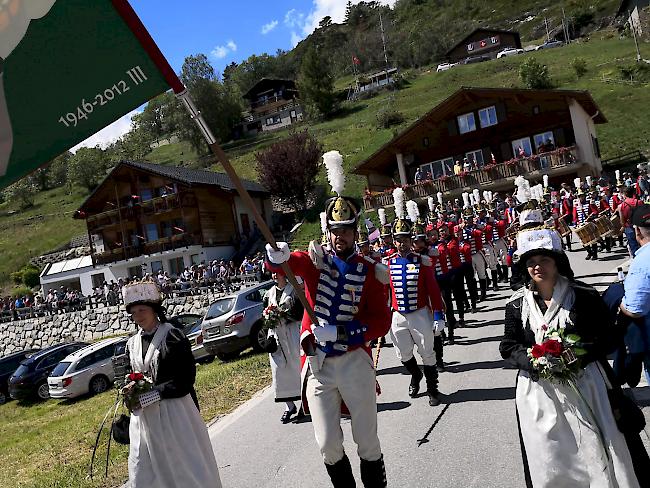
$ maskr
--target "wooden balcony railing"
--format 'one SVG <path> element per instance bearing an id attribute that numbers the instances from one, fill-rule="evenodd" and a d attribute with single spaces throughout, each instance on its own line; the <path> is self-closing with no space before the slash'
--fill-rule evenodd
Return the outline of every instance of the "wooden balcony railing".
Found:
<path id="1" fill-rule="evenodd" d="M 135 257 L 173 250 L 192 245 L 202 245 L 202 240 L 200 235 L 194 235 L 187 233 L 182 233 L 152 241 L 145 242 L 139 246 L 129 246 L 121 247 L 101 253 L 96 253 L 92 255 L 95 265 L 107 264 Z"/>
<path id="2" fill-rule="evenodd" d="M 405 195 L 407 199 L 425 198 L 429 196 L 434 196 L 439 192 L 446 193 L 454 191 L 479 187 L 486 190 L 492 185 L 509 178 L 514 178 L 519 175 L 526 175 L 538 171 L 545 171 L 574 164 L 578 161 L 576 146 L 560 148 L 556 150 L 525 158 L 517 159 L 494 165 L 485 165 L 482 169 L 466 172 L 460 175 L 444 176 L 434 180 L 429 180 L 419 183 L 404 186 Z M 370 194 L 364 197 L 364 206 L 366 210 L 370 210 L 393 205 L 392 189 L 383 192 Z"/>

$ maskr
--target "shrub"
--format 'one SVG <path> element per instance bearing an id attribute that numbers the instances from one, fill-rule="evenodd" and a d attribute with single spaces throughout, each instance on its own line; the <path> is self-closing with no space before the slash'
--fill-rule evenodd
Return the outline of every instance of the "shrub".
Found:
<path id="1" fill-rule="evenodd" d="M 628 81 L 632 81 L 645 82 L 650 81 L 650 65 L 643 63 L 634 63 L 636 64 L 624 65 L 618 67 L 620 74 L 622 80 Z"/>
<path id="2" fill-rule="evenodd" d="M 580 78 L 586 74 L 587 70 L 587 65 L 586 61 L 582 58 L 576 58 L 572 61 L 571 65 L 575 72 L 577 77 Z"/>
<path id="3" fill-rule="evenodd" d="M 11 281 L 16 285 L 19 285 L 23 283 L 23 276 L 22 271 L 15 271 L 10 274 Z"/>
<path id="4" fill-rule="evenodd" d="M 25 267 L 22 271 L 22 281 L 24 285 L 30 288 L 34 288 L 40 284 L 40 276 L 39 278 L 40 273 L 38 269 L 33 267 Z"/>
<path id="5" fill-rule="evenodd" d="M 31 289 L 27 287 L 23 286 L 16 286 L 18 287 L 14 287 L 11 291 L 11 297 L 15 299 L 16 298 L 24 296 L 30 296 L 33 294 Z"/>
<path id="6" fill-rule="evenodd" d="M 539 63 L 536 59 L 531 57 L 521 64 L 519 70 L 519 76 L 526 87 L 533 89 L 537 89 L 552 88 L 553 84 L 548 71 L 548 67 Z"/>
<path id="7" fill-rule="evenodd" d="M 405 121 L 404 115 L 400 112 L 390 108 L 381 108 L 377 114 L 377 123 L 379 128 L 383 128 L 385 129 L 395 125 L 399 125 Z"/>

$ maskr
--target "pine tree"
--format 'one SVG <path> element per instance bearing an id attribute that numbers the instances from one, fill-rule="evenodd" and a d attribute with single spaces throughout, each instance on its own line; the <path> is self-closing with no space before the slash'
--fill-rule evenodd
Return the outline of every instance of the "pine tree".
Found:
<path id="1" fill-rule="evenodd" d="M 334 79 L 328 65 L 319 55 L 317 50 L 314 46 L 310 46 L 302 60 L 298 84 L 299 91 L 301 98 L 306 104 L 307 110 L 312 115 L 329 117 L 336 109 L 336 97 L 334 93 Z"/>

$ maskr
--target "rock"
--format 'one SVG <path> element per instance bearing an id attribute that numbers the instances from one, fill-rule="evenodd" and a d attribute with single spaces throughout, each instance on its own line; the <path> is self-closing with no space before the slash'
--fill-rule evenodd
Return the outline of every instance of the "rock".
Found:
<path id="1" fill-rule="evenodd" d="M 30 331 L 34 329 L 34 325 L 30 322 L 28 322 L 23 325 L 23 329 L 27 331 Z"/>
<path id="2" fill-rule="evenodd" d="M 96 326 L 95 331 L 97 333 L 104 332 L 110 328 L 109 324 L 106 322 L 101 322 Z M 100 336 L 101 338 L 101 333 Z"/>

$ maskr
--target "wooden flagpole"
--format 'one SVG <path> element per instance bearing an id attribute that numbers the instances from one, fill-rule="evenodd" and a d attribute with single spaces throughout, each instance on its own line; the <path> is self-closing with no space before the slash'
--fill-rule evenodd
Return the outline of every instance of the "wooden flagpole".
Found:
<path id="1" fill-rule="evenodd" d="M 223 166 L 231 181 L 232 181 L 244 203 L 252 214 L 255 221 L 262 234 L 268 243 L 276 250 L 278 250 L 277 243 L 268 226 L 257 209 L 250 195 L 243 185 L 227 156 L 214 137 L 190 96 L 189 92 L 186 89 L 176 95 L 180 99 L 201 132 L 211 150 L 219 161 Z M 296 294 L 309 316 L 312 323 L 317 324 L 319 323 L 314 311 L 297 281 L 293 272 L 286 261 L 281 266 L 288 280 L 295 290 Z M 315 352 L 306 350 L 308 355 L 312 355 Z"/>

